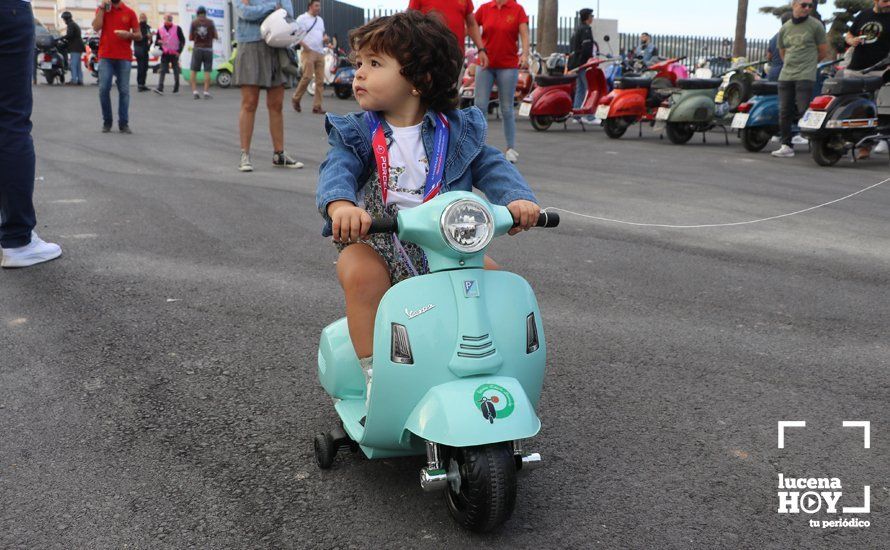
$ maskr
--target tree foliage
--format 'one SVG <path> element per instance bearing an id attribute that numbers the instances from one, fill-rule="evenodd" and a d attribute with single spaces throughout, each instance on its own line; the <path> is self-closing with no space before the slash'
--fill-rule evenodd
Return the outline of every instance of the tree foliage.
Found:
<path id="1" fill-rule="evenodd" d="M 835 10 L 830 18 L 822 18 L 829 27 L 828 36 L 830 45 L 837 51 L 843 51 L 845 47 L 844 36 L 847 32 L 854 18 L 860 11 L 873 8 L 873 0 L 835 0 Z M 791 12 L 791 3 L 775 7 L 762 7 L 759 11 L 766 14 L 771 14 L 780 19 L 786 13 Z M 827 0 L 818 0 L 818 4 L 825 4 Z"/>

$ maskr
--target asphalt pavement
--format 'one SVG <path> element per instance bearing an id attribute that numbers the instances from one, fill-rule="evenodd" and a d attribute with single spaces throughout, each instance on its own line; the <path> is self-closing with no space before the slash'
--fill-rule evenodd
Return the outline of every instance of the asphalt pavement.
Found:
<path id="1" fill-rule="evenodd" d="M 214 90 L 214 100 L 193 101 L 188 92 L 163 97 L 132 91 L 131 135 L 101 134 L 97 89 L 37 86 L 35 93 L 38 234 L 63 246 L 63 258 L 40 267 L 0 272 L 0 548 L 512 548 L 878 548 L 890 541 L 890 414 L 890 302 L 890 183 L 827 207 L 762 223 L 715 228 L 677 229 L 619 224 L 563 214 L 561 227 L 498 240 L 489 252 L 502 266 L 527 278 L 537 293 L 549 348 L 547 379 L 539 410 L 544 429 L 525 446 L 542 454 L 546 466 L 521 480 L 515 514 L 498 533 L 482 537 L 461 531 L 448 517 L 442 496 L 423 494 L 417 481 L 422 458 L 371 461 L 343 454 L 330 472 L 317 470 L 311 438 L 337 421 L 331 402 L 316 381 L 316 349 L 321 328 L 344 313 L 334 269 L 335 249 L 322 236 L 314 201 L 317 172 L 327 148 L 322 116 L 286 111 L 287 150 L 307 164 L 305 170 L 274 169 L 265 109 L 259 108 L 253 151 L 255 173 L 238 173 L 237 90 Z M 802 147 L 794 160 L 745 152 L 734 136 L 728 148 L 719 134 L 678 147 L 647 131 L 616 141 L 574 125 L 541 133 L 518 121 L 519 168 L 545 205 L 630 222 L 681 225 L 729 223 L 781 215 L 828 202 L 890 177 L 888 158 L 826 169 L 816 166 Z M 794 478 L 838 478 L 843 486 L 837 513 L 778 514 L 778 474 Z M 810 522 L 857 517 L 870 527 L 812 527 Z M 784 449 L 777 449 L 777 421 L 806 421 L 806 428 L 788 428 Z M 864 485 L 870 486 L 869 513 L 841 513 L 840 506 L 862 506 Z M 870 421 L 870 448 L 864 448 L 862 428 L 843 428 L 843 421 Z M 355 103 L 330 98 L 324 105 L 335 113 L 355 110 Z M 491 119 L 489 142 L 503 147 L 501 122 Z"/>

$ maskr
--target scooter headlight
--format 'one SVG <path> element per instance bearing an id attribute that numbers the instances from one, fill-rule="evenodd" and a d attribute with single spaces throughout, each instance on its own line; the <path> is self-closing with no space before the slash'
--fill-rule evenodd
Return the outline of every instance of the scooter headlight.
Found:
<path id="1" fill-rule="evenodd" d="M 440 223 L 442 231 L 449 245 L 456 251 L 466 253 L 473 253 L 483 249 L 492 241 L 494 230 L 492 216 L 488 209 L 475 200 L 464 199 L 456 201 L 448 206 L 442 215 Z"/>

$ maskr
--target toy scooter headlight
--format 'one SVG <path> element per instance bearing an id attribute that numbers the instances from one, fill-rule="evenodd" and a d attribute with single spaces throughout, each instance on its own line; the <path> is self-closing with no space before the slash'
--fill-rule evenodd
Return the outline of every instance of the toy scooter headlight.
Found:
<path id="1" fill-rule="evenodd" d="M 492 241 L 494 230 L 492 217 L 488 209 L 476 201 L 467 199 L 456 201 L 448 206 L 442 215 L 440 223 L 442 231 L 449 245 L 458 252 L 469 253 L 477 252 L 487 246 Z"/>

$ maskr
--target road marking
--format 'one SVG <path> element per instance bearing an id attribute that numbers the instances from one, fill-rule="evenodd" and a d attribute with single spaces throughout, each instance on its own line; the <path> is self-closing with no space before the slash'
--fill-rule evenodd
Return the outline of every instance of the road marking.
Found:
<path id="1" fill-rule="evenodd" d="M 88 202 L 84 199 L 58 199 L 60 200 L 55 200 L 49 201 L 50 203 L 57 204 L 76 204 Z"/>
<path id="2" fill-rule="evenodd" d="M 79 234 L 59 235 L 60 238 L 75 239 L 91 239 L 99 237 L 97 234 L 87 233 Z"/>
<path id="3" fill-rule="evenodd" d="M 11 327 L 15 327 L 23 325 L 27 323 L 28 319 L 23 317 L 21 318 L 17 318 L 7 322 L 7 326 Z"/>

